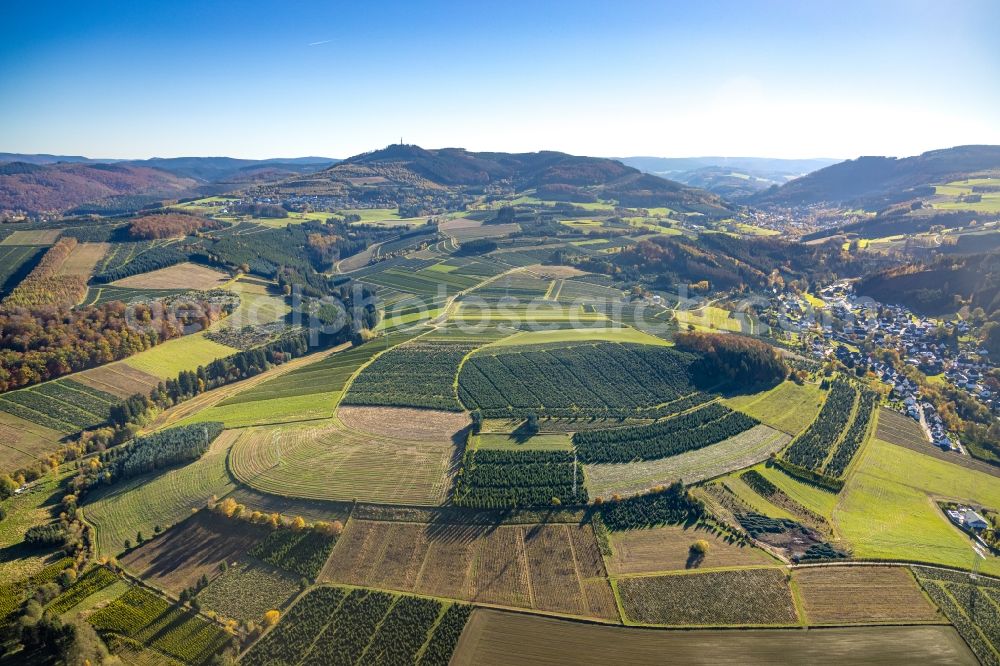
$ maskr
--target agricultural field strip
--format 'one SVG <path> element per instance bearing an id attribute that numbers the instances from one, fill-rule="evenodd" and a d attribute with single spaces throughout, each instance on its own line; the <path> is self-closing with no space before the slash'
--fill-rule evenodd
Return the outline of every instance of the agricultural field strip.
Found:
<path id="1" fill-rule="evenodd" d="M 341 585 L 359 585 L 366 588 L 423 595 L 497 608 L 530 609 L 538 613 L 559 616 L 582 617 L 603 622 L 616 622 L 620 619 L 611 595 L 606 569 L 589 526 L 575 523 L 509 524 L 494 527 L 462 523 L 433 525 L 406 521 L 351 518 L 343 536 L 324 569 L 321 580 Z M 442 535 L 443 541 L 425 534 L 431 529 L 444 535 L 454 530 L 457 542 Z M 602 599 L 601 588 L 607 593 Z"/>
<path id="2" fill-rule="evenodd" d="M 758 425 L 751 429 L 722 441 L 703 448 L 685 452 L 658 460 L 626 463 L 584 464 L 586 484 L 592 496 L 607 499 L 616 494 L 625 495 L 638 493 L 658 485 L 666 485 L 675 480 L 682 480 L 687 484 L 718 478 L 738 469 L 742 469 L 764 460 L 771 454 L 781 450 L 791 439 L 789 435 L 764 425 Z"/>

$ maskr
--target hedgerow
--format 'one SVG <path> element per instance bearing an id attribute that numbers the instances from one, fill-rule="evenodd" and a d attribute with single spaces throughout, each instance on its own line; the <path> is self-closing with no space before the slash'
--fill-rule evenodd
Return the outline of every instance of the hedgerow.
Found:
<path id="1" fill-rule="evenodd" d="M 582 462 L 587 464 L 600 463 L 625 463 L 637 460 L 654 460 L 705 447 L 737 435 L 759 424 L 756 419 L 732 410 L 717 402 L 700 409 L 653 424 L 604 430 L 583 431 L 574 435 L 573 441 Z"/>

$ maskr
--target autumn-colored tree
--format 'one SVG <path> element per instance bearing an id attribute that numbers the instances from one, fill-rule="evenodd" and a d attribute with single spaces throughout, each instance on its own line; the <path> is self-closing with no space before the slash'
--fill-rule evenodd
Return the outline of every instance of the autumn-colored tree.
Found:
<path id="1" fill-rule="evenodd" d="M 263 618 L 263 624 L 268 627 L 273 626 L 277 623 L 280 617 L 280 611 L 273 609 L 265 612 Z"/>
<path id="2" fill-rule="evenodd" d="M 292 522 L 292 527 L 297 530 L 305 529 L 306 525 L 304 518 L 301 516 L 296 516 Z"/>

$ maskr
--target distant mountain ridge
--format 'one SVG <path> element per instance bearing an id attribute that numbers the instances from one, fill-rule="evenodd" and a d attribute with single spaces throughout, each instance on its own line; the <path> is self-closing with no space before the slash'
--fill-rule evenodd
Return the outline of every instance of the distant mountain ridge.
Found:
<path id="1" fill-rule="evenodd" d="M 1000 146 L 971 145 L 931 151 L 912 157 L 901 158 L 868 156 L 842 162 L 819 170 L 780 186 L 764 191 L 752 199 L 752 203 L 793 206 L 823 203 L 877 209 L 889 204 L 923 196 L 928 192 L 917 189 L 934 183 L 965 178 L 973 174 L 1000 169 Z"/>
<path id="2" fill-rule="evenodd" d="M 841 161 L 829 158 L 795 159 L 714 156 L 671 158 L 644 156 L 620 158 L 623 163 L 649 173 L 674 180 L 690 186 L 704 189 L 731 200 L 745 199 L 774 185 L 781 185 L 793 179 Z"/>

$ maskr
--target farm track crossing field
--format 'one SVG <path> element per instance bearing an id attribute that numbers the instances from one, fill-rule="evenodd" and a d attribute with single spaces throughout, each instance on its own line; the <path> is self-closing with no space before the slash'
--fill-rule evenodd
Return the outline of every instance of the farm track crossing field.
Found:
<path id="1" fill-rule="evenodd" d="M 385 522 L 351 519 L 321 575 L 322 580 L 392 589 L 448 598 L 615 620 L 618 616 L 596 539 L 590 524 L 495 525 Z"/>
<path id="2" fill-rule="evenodd" d="M 97 535 L 97 550 L 104 555 L 114 555 L 122 551 L 126 540 L 136 541 L 136 532 L 141 530 L 146 537 L 152 535 L 157 524 L 163 529 L 190 516 L 193 509 L 203 508 L 212 496 L 223 497 L 235 487 L 226 467 L 226 454 L 238 433 L 227 431 L 214 440 L 209 451 L 198 460 L 185 466 L 164 472 L 136 477 L 93 492 L 88 497 L 84 509 L 85 518 L 96 527 Z"/>
<path id="3" fill-rule="evenodd" d="M 45 248 L 36 246 L 20 246 L 0 244 L 0 295 L 8 292 L 27 275 L 45 252 Z"/>
<path id="4" fill-rule="evenodd" d="M 722 537 L 704 528 L 677 526 L 666 526 L 649 529 L 641 529 L 610 533 L 610 539 L 613 555 L 607 559 L 610 575 L 636 574 L 688 569 L 692 566 L 690 546 L 697 540 L 706 540 L 709 544 L 709 551 L 697 565 L 699 569 L 777 564 L 777 560 L 756 547 L 728 542 Z"/>
<path id="5" fill-rule="evenodd" d="M 813 421 L 823 403 L 824 393 L 817 385 L 809 384 L 798 385 L 791 381 L 787 381 L 762 394 L 744 395 L 724 400 L 730 407 L 744 412 L 770 426 L 793 436 L 797 435 Z"/>
<path id="6" fill-rule="evenodd" d="M 686 626 L 737 625 L 791 625 L 799 622 L 784 568 L 741 569 L 699 573 L 621 578 L 616 582 L 625 616 L 634 623 Z"/>
<path id="7" fill-rule="evenodd" d="M 462 407 L 458 400 L 455 386 L 459 365 L 468 353 L 474 349 L 476 345 L 415 341 L 398 346 L 379 356 L 356 377 L 341 402 L 346 405 L 357 405 L 411 407 L 456 411 L 461 411 Z"/>
<path id="8" fill-rule="evenodd" d="M 349 430 L 336 423 L 318 427 L 289 426 L 246 430 L 233 447 L 229 464 L 232 473 L 242 483 L 261 491 L 284 496 L 341 501 L 357 500 L 376 503 L 434 505 L 441 504 L 449 487 L 455 448 L 452 442 L 416 442 L 386 439 Z"/>
<path id="9" fill-rule="evenodd" d="M 702 665 L 733 664 L 841 666 L 845 664 L 891 666 L 909 666 L 913 664 L 972 665 L 977 662 L 956 631 L 945 626 L 901 627 L 869 627 L 810 630 L 729 630 L 669 631 L 624 627 L 601 626 L 524 614 L 477 608 L 466 627 L 452 661 L 453 666 L 506 666 L 510 664 L 533 664 L 539 666 L 555 666 L 570 663 L 586 666 L 606 666 L 610 664 L 663 664 L 667 654 L 671 662 Z"/>
<path id="10" fill-rule="evenodd" d="M 901 446 L 933 458 L 973 470 L 1000 477 L 1000 467 L 974 459 L 972 456 L 943 451 L 929 442 L 918 422 L 913 419 L 887 408 L 880 408 L 875 436 L 882 441 Z"/>
<path id="11" fill-rule="evenodd" d="M 758 425 L 733 437 L 706 447 L 657 460 L 614 464 L 585 465 L 587 486 L 592 496 L 607 498 L 615 494 L 625 495 L 634 494 L 658 485 L 664 485 L 676 480 L 693 483 L 717 476 L 758 463 L 780 450 L 788 443 L 790 437 L 765 425 Z"/>
<path id="12" fill-rule="evenodd" d="M 926 622 L 944 623 L 944 619 L 920 589 L 909 569 L 902 567 L 855 566 L 834 567 L 802 567 L 793 571 L 793 583 L 797 587 L 808 624 L 866 624 L 891 623 L 902 624 Z"/>
<path id="13" fill-rule="evenodd" d="M 202 265 L 185 262 L 161 269 L 124 278 L 113 283 L 115 287 L 138 289 L 175 289 L 205 291 L 222 286 L 231 279 L 229 275 Z"/>
<path id="14" fill-rule="evenodd" d="M 144 534 L 150 540 L 121 558 L 120 563 L 129 571 L 158 587 L 176 593 L 195 584 L 202 575 L 212 578 L 219 573 L 219 565 L 223 562 L 230 562 L 238 558 L 268 534 L 268 529 L 242 520 L 226 518 L 205 509 L 154 538 L 148 533 Z"/>

